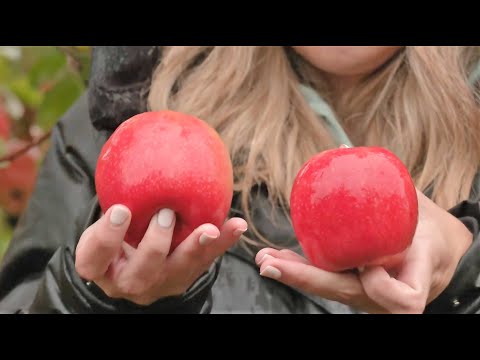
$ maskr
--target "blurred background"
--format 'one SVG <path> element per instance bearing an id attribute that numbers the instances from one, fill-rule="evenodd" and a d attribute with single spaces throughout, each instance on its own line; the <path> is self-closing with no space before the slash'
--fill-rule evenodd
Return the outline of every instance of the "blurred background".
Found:
<path id="1" fill-rule="evenodd" d="M 86 46 L 32 47 L 0 46 L 0 260 L 3 255 L 11 238 L 13 230 L 19 218 L 25 209 L 34 187 L 38 170 L 48 149 L 50 131 L 61 116 L 85 90 L 88 82 L 91 48 Z"/>

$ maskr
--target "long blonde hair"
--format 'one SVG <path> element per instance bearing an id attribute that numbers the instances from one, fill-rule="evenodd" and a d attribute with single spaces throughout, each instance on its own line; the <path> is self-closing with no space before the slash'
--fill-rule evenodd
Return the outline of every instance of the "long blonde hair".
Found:
<path id="1" fill-rule="evenodd" d="M 386 147 L 398 155 L 405 163 L 420 190 L 430 188 L 433 200 L 445 209 L 468 197 L 480 162 L 480 116 L 474 92 L 468 82 L 468 76 L 480 58 L 479 47 L 407 47 L 355 88 L 336 99 L 332 99 L 324 75 L 289 49 L 281 47 L 221 46 L 215 47 L 168 47 L 163 49 L 162 59 L 153 77 L 149 97 L 149 107 L 153 110 L 170 109 L 192 114 L 206 121 L 217 130 L 229 148 L 234 167 L 235 189 L 241 193 L 242 209 L 248 221 L 250 217 L 248 197 L 252 187 L 258 184 L 268 184 L 268 194 L 271 201 L 287 209 L 293 180 L 303 163 L 315 153 L 335 146 L 334 140 L 305 100 L 299 89 L 299 83 L 304 82 L 313 87 L 332 104 L 340 121 L 355 145 L 377 145 Z"/>

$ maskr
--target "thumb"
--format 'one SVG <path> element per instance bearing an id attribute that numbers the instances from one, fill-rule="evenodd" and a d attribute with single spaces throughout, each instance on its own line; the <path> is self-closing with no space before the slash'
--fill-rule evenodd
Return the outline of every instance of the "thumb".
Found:
<path id="1" fill-rule="evenodd" d="M 382 307 L 393 313 L 406 314 L 404 313 L 420 314 L 424 311 L 426 304 L 426 299 L 425 292 L 420 289 L 416 289 L 405 283 L 394 278 L 381 266 L 375 266 L 364 269 L 359 276 L 360 280 L 365 292 L 370 299 L 374 301 Z"/>

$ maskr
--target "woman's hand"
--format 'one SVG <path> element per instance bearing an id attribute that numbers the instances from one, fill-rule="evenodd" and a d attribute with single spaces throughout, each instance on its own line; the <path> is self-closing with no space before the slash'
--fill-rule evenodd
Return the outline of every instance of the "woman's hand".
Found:
<path id="1" fill-rule="evenodd" d="M 404 262 L 396 268 L 387 271 L 381 266 L 367 267 L 359 275 L 352 272 L 334 273 L 324 271 L 311 265 L 308 260 L 289 250 L 262 249 L 256 256 L 256 261 L 260 268 L 260 274 L 308 293 L 356 307 L 360 310 L 372 313 L 423 313 L 426 305 L 440 295 L 450 282 L 461 258 L 472 243 L 472 234 L 458 219 L 439 207 L 419 191 L 417 191 L 419 206 L 419 223 L 411 247 L 407 250 Z"/>
<path id="2" fill-rule="evenodd" d="M 175 213 L 168 209 L 163 209 L 152 218 L 145 236 L 136 249 L 123 240 L 130 223 L 131 215 L 129 209 L 121 205 L 114 205 L 101 218 L 83 232 L 76 249 L 76 270 L 82 278 L 95 282 L 110 298 L 124 298 L 140 305 L 148 305 L 163 297 L 183 294 L 209 267 L 213 261 L 234 244 L 247 229 L 247 224 L 242 218 L 231 218 L 219 229 L 211 224 L 203 224 L 196 229 L 169 255 L 175 220 Z"/>

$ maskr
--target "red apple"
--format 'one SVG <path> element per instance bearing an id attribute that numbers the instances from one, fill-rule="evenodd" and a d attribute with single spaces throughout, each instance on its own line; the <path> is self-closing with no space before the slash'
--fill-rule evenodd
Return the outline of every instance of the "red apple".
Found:
<path id="1" fill-rule="evenodd" d="M 6 111 L 3 108 L 1 104 L 0 106 L 0 139 L 2 139 L 7 140 L 10 136 L 11 127 L 10 118 Z"/>
<path id="2" fill-rule="evenodd" d="M 228 215 L 233 195 L 233 177 L 232 166 L 228 150 L 215 130 L 205 122 L 193 116 L 173 111 L 160 111 L 158 112 L 146 112 L 132 117 L 119 126 L 102 148 L 97 165 L 95 178 L 97 194 L 101 208 L 104 212 L 114 204 L 122 204 L 128 207 L 132 213 L 132 220 L 124 241 L 136 247 L 142 239 L 151 219 L 160 209 L 169 208 L 176 212 L 176 221 L 171 248 L 171 252 L 197 227 L 205 223 L 211 223 L 218 227 L 222 226 Z"/>
<path id="3" fill-rule="evenodd" d="M 4 209 L 10 216 L 19 216 L 25 209 L 28 203 L 30 197 L 34 189 L 38 169 L 37 164 L 40 157 L 40 153 L 37 149 L 33 148 L 11 162 L 5 167 L 0 167 L 0 207 Z M 6 143 L 7 153 L 11 153 L 25 146 L 25 142 L 17 140 L 11 140 Z"/>
<path id="4" fill-rule="evenodd" d="M 407 169 L 399 158 L 386 149 L 378 147 L 357 147 L 330 150 L 317 154 L 307 161 L 297 175 L 291 194 L 291 217 L 295 233 L 307 257 L 316 266 L 325 270 L 336 272 L 372 265 L 382 265 L 388 268 L 398 264 L 403 258 L 404 251 L 410 246 L 416 229 L 418 217 L 418 202 L 415 186 Z"/>

